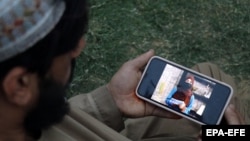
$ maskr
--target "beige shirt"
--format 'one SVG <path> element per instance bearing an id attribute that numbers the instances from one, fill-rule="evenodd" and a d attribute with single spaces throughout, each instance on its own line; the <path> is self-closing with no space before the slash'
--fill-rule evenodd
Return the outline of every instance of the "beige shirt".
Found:
<path id="1" fill-rule="evenodd" d="M 112 97 L 108 92 L 105 86 L 103 86 L 87 94 L 81 94 L 73 97 L 69 99 L 71 110 L 69 114 L 65 116 L 63 121 L 59 124 L 52 127 L 49 130 L 43 131 L 42 136 L 38 141 L 132 141 L 128 138 L 133 138 L 133 140 L 138 141 L 165 141 L 169 140 L 174 141 L 195 141 L 199 130 L 198 128 L 187 120 L 183 119 L 178 121 L 162 118 L 152 117 L 147 117 L 136 119 L 127 119 L 124 123 L 123 118 L 114 101 Z"/>
<path id="2" fill-rule="evenodd" d="M 124 128 L 124 124 L 122 116 L 120 112 L 117 108 L 113 99 L 105 86 L 103 86 L 87 94 L 81 94 L 73 97 L 69 99 L 71 110 L 69 114 L 65 116 L 64 120 L 59 124 L 50 128 L 49 130 L 43 131 L 42 136 L 39 141 L 95 141 L 128 141 L 130 140 L 118 132 Z"/>

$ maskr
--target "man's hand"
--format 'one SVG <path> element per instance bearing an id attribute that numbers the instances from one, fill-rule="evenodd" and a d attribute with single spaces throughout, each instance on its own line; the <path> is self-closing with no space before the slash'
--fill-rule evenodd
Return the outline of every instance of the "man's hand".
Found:
<path id="1" fill-rule="evenodd" d="M 236 110 L 234 105 L 232 104 L 230 104 L 226 109 L 224 115 L 226 120 L 229 125 L 239 125 L 246 124 L 246 123 L 243 118 L 237 110 Z"/>
<path id="2" fill-rule="evenodd" d="M 124 63 L 117 73 L 115 74 L 111 80 L 107 85 L 108 90 L 109 90 L 113 97 L 118 107 L 123 114 L 127 117 L 131 117 L 133 118 L 138 117 L 151 116 L 151 115 L 170 118 L 179 118 L 181 117 L 166 111 L 149 103 L 138 98 L 135 93 L 136 87 L 137 86 L 142 75 L 142 71 L 141 71 L 145 66 L 149 60 L 154 54 L 154 50 L 150 50 L 134 59 Z"/>

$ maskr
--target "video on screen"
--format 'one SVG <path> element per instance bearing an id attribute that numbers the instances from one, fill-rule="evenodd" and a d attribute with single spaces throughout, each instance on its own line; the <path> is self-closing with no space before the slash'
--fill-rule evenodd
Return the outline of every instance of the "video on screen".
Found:
<path id="1" fill-rule="evenodd" d="M 193 74 L 189 72 L 185 72 L 185 71 L 179 68 L 173 66 L 169 64 L 167 64 L 164 69 L 162 74 L 158 82 L 153 94 L 151 98 L 152 99 L 162 104 L 166 105 L 172 109 L 186 114 L 190 116 L 198 118 L 201 117 L 207 105 L 206 101 L 209 99 L 213 91 L 215 84 L 215 83 L 208 80 L 199 76 Z"/>

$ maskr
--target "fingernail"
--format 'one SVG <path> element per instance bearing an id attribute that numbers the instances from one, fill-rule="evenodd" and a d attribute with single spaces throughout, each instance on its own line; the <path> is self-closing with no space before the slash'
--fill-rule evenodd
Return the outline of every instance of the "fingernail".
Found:
<path id="1" fill-rule="evenodd" d="M 235 108 L 234 104 L 229 104 L 229 106 L 228 107 L 233 110 L 235 109 Z"/>
<path id="2" fill-rule="evenodd" d="M 151 49 L 149 50 L 147 51 L 149 52 L 153 52 L 155 50 Z"/>

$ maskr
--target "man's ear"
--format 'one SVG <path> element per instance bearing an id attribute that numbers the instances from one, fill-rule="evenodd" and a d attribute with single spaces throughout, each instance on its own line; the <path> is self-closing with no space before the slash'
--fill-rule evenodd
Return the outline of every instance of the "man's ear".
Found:
<path id="1" fill-rule="evenodd" d="M 31 103 L 32 99 L 34 96 L 34 90 L 37 89 L 33 87 L 37 85 L 37 82 L 34 82 L 37 80 L 34 74 L 30 73 L 27 72 L 26 69 L 25 69 L 21 67 L 15 67 L 7 74 L 3 81 L 3 89 L 6 96 L 6 99 L 11 103 L 20 106 L 26 106 Z"/>
<path id="2" fill-rule="evenodd" d="M 81 51 L 85 48 L 86 42 L 84 37 L 82 37 L 79 41 L 77 46 L 71 53 L 71 57 L 74 58 L 78 57 L 81 53 Z"/>

